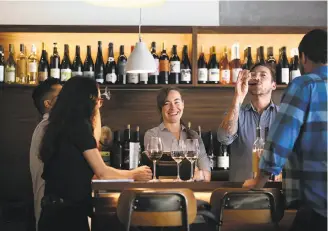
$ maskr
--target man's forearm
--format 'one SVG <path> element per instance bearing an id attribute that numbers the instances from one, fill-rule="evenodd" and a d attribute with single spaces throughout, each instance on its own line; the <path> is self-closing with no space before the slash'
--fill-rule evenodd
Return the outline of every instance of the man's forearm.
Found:
<path id="1" fill-rule="evenodd" d="M 238 128 L 238 121 L 240 109 L 241 105 L 243 100 L 237 97 L 234 97 L 231 109 L 230 109 L 228 114 L 225 117 L 222 122 L 220 126 L 228 135 L 233 135 L 237 132 Z"/>

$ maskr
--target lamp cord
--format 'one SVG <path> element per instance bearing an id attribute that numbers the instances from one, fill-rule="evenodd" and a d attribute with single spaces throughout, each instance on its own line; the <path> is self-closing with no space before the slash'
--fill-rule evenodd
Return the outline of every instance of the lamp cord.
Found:
<path id="1" fill-rule="evenodd" d="M 141 42 L 141 27 L 142 15 L 141 17 L 142 13 L 142 8 L 139 8 L 140 13 L 139 17 L 140 15 L 139 22 L 139 42 Z"/>

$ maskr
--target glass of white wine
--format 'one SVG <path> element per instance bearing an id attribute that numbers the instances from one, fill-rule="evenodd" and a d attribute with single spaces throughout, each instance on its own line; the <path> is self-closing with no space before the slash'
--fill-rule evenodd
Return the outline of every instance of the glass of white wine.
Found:
<path id="1" fill-rule="evenodd" d="M 191 175 L 189 180 L 186 181 L 190 182 L 193 182 L 194 180 L 194 169 L 193 167 L 194 163 L 198 158 L 200 150 L 199 147 L 199 143 L 198 139 L 188 139 L 186 140 L 185 141 L 185 145 L 186 149 L 185 154 L 186 159 L 191 163 Z"/>
<path id="2" fill-rule="evenodd" d="M 180 177 L 180 165 L 181 161 L 185 158 L 185 145 L 183 141 L 182 140 L 178 140 L 174 139 L 172 142 L 171 149 L 171 157 L 176 161 L 177 165 L 177 180 L 176 178 L 175 182 L 182 182 L 181 178 Z"/>
<path id="3" fill-rule="evenodd" d="M 148 157 L 153 163 L 153 179 L 148 182 L 159 182 L 159 181 L 156 177 L 156 162 L 162 157 L 163 153 L 163 145 L 160 137 L 151 137 L 148 144 L 147 145 L 146 152 Z"/>

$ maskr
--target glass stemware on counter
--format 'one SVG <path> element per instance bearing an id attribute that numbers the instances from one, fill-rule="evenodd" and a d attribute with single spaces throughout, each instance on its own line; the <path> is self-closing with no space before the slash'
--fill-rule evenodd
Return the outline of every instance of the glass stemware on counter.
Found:
<path id="1" fill-rule="evenodd" d="M 186 159 L 191 163 L 191 175 L 189 180 L 186 181 L 191 182 L 195 181 L 194 180 L 194 169 L 193 167 L 196 160 L 198 159 L 200 151 L 199 144 L 199 143 L 198 139 L 187 139 L 185 142 L 186 151 L 185 154 Z"/>
<path id="2" fill-rule="evenodd" d="M 172 142 L 171 149 L 171 157 L 176 161 L 177 165 L 177 177 L 175 181 L 176 182 L 180 182 L 182 181 L 180 177 L 180 164 L 185 157 L 185 152 L 186 148 L 184 142 L 181 140 L 175 140 L 175 138 Z"/>
<path id="3" fill-rule="evenodd" d="M 163 145 L 160 137 L 151 137 L 146 149 L 146 153 L 148 157 L 152 162 L 153 160 L 153 179 L 148 182 L 159 182 L 159 181 L 156 177 L 156 162 L 162 157 L 163 153 Z"/>

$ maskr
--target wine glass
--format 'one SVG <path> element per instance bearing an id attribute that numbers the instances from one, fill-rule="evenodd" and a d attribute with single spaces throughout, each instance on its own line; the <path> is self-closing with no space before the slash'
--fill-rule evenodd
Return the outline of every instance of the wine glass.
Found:
<path id="1" fill-rule="evenodd" d="M 151 137 L 148 144 L 147 145 L 146 152 L 148 157 L 152 162 L 153 160 L 153 179 L 148 182 L 159 182 L 159 181 L 156 177 L 156 162 L 162 157 L 163 151 L 163 145 L 160 137 Z"/>
<path id="2" fill-rule="evenodd" d="M 181 182 L 182 181 L 180 177 L 180 165 L 181 161 L 185 158 L 185 145 L 183 141 L 181 140 L 175 140 L 175 138 L 172 142 L 171 149 L 171 157 L 176 161 L 177 165 L 177 179 L 174 181 L 179 182 Z"/>
<path id="3" fill-rule="evenodd" d="M 194 163 L 198 158 L 200 150 L 199 149 L 199 143 L 198 139 L 187 139 L 185 142 L 186 149 L 185 154 L 186 159 L 191 162 L 191 176 L 189 180 L 186 181 L 191 182 L 195 181 L 194 180 L 193 178 L 194 176 L 194 169 L 193 167 Z"/>

